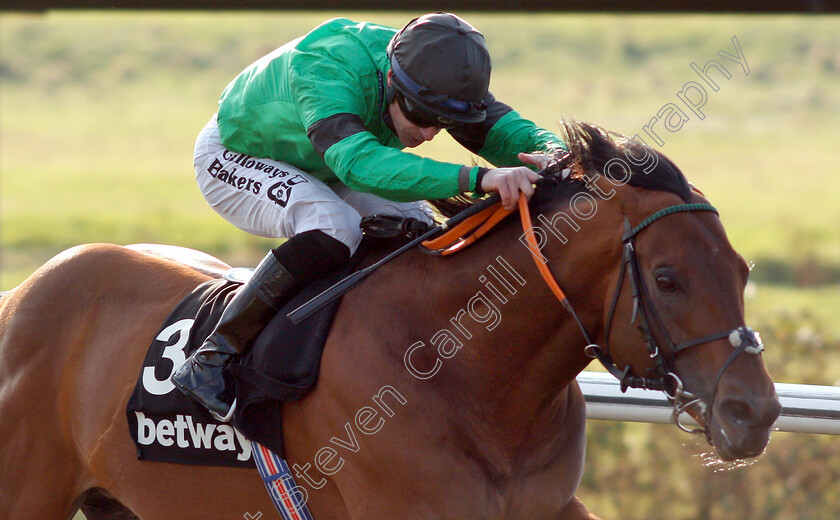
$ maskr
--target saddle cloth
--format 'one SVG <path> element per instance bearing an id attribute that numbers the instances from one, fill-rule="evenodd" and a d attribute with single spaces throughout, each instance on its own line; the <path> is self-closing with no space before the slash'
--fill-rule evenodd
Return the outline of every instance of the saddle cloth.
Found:
<path id="1" fill-rule="evenodd" d="M 234 361 L 226 370 L 226 377 L 237 399 L 237 408 L 230 424 L 220 423 L 200 404 L 174 387 L 169 378 L 191 353 L 198 348 L 212 331 L 224 309 L 241 283 L 225 279 L 211 280 L 200 285 L 179 303 L 160 328 L 148 351 L 140 374 L 126 408 L 129 429 L 136 446 L 139 459 L 153 461 L 216 466 L 253 467 L 251 440 L 282 456 L 282 402 L 299 399 L 316 384 L 322 350 L 338 305 L 338 299 L 295 327 L 285 315 L 350 273 L 353 265 L 348 266 L 303 290 L 267 324 L 248 354 Z"/>

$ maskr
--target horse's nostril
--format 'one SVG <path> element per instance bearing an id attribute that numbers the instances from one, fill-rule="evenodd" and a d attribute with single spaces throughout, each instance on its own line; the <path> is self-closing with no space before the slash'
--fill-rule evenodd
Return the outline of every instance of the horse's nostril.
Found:
<path id="1" fill-rule="evenodd" d="M 724 414 L 732 420 L 741 423 L 750 423 L 754 420 L 755 416 L 754 410 L 750 404 L 744 401 L 735 399 L 730 399 L 722 403 L 722 410 Z"/>

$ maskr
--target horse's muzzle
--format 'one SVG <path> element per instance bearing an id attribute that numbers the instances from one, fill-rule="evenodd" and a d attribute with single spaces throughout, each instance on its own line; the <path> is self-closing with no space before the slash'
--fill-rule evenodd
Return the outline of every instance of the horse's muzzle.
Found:
<path id="1" fill-rule="evenodd" d="M 706 431 L 707 439 L 716 449 L 718 456 L 725 461 L 751 458 L 762 454 L 767 445 L 773 426 L 781 411 L 781 405 L 771 382 L 770 387 L 758 393 L 745 387 L 744 383 L 733 377 L 721 381 L 721 388 L 713 406 L 710 423 Z"/>

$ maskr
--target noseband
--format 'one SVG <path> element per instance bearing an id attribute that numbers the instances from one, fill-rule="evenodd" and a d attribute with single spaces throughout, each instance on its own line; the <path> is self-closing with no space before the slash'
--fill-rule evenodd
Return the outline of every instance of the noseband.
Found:
<path id="1" fill-rule="evenodd" d="M 745 326 L 727 330 L 675 344 L 663 323 L 654 305 L 643 276 L 635 245 L 636 236 L 653 223 L 664 217 L 677 213 L 693 211 L 709 211 L 718 214 L 717 210 L 708 203 L 675 205 L 662 209 L 632 228 L 625 216 L 625 232 L 622 238 L 624 244 L 621 270 L 605 325 L 606 337 L 603 347 L 595 344 L 547 268 L 541 270 L 546 281 L 576 321 L 588 344 L 585 351 L 590 357 L 598 359 L 607 370 L 620 381 L 622 393 L 628 388 L 639 388 L 664 391 L 674 403 L 673 420 L 678 427 L 687 432 L 707 432 L 711 421 L 712 410 L 719 382 L 723 374 L 741 353 L 759 354 L 763 349 L 759 335 L 750 328 Z M 613 320 L 626 275 L 631 281 L 633 304 L 631 323 L 638 322 L 651 358 L 655 360 L 657 377 L 649 378 L 634 375 L 629 365 L 622 369 L 615 364 L 609 352 L 609 338 Z M 701 396 L 686 391 L 673 366 L 674 360 L 682 351 L 727 337 L 734 349 L 717 372 L 711 396 L 705 405 Z M 694 404 L 700 405 L 706 425 L 704 430 L 689 429 L 680 422 L 681 415 Z M 665 341 L 665 348 L 661 348 L 654 333 L 654 329 Z M 520 204 L 521 211 L 528 207 L 524 204 Z M 542 261 L 535 259 L 539 268 Z"/>

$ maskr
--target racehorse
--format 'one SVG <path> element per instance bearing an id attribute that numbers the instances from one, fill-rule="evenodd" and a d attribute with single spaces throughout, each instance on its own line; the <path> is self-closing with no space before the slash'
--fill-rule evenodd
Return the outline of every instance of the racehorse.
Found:
<path id="1" fill-rule="evenodd" d="M 444 258 L 413 249 L 378 269 L 364 283 L 344 295 L 323 352 L 319 382 L 302 400 L 283 404 L 285 453 L 315 519 L 596 519 L 574 495 L 582 474 L 585 446 L 585 402 L 575 377 L 598 355 L 628 384 L 666 390 L 674 401 L 676 414 L 691 413 L 722 460 L 761 455 L 781 407 L 759 354 L 760 340 L 745 326 L 743 293 L 749 269 L 730 244 L 717 213 L 668 158 L 649 148 L 585 123 L 567 122 L 564 130 L 570 153 L 561 171 L 540 181 L 528 206 L 535 219 L 524 232 L 511 217 L 470 247 Z M 125 419 L 125 406 L 154 333 L 172 308 L 195 286 L 219 274 L 226 265 L 203 254 L 185 262 L 178 248 L 155 254 L 154 248 L 97 244 L 75 247 L 55 257 L 0 300 L 0 518 L 70 518 L 79 506 L 92 519 L 134 518 L 159 519 L 252 518 L 273 508 L 255 470 L 177 465 L 138 461 Z M 537 272 L 542 262 L 568 297 L 562 305 Z"/>

